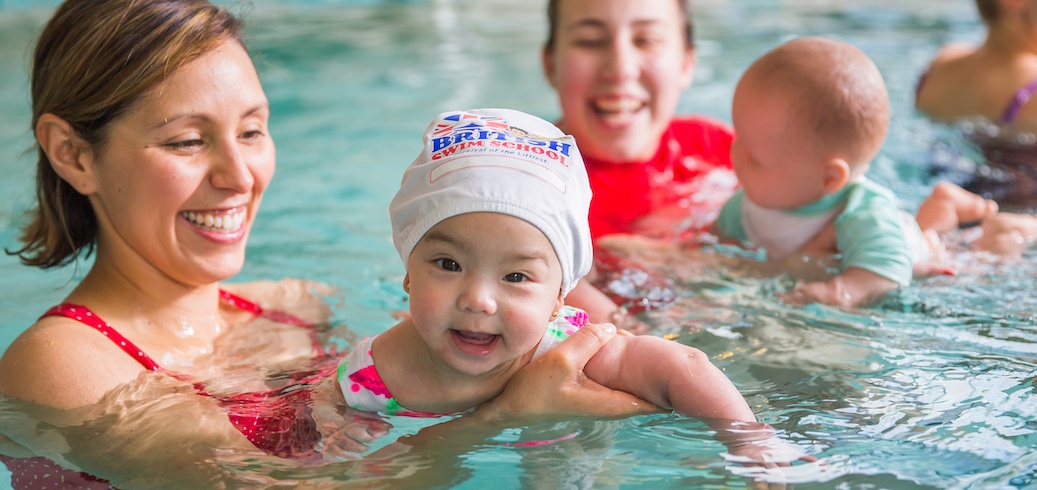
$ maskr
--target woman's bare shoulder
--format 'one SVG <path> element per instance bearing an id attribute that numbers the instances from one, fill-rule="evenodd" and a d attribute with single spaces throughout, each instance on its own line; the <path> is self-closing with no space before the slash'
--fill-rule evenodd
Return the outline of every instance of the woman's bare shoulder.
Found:
<path id="1" fill-rule="evenodd" d="M 116 386 L 136 378 L 143 368 L 102 334 L 71 319 L 59 317 L 47 317 L 40 320 L 16 338 L 0 358 L 0 394 L 43 405 L 65 409 L 96 403 L 109 391 Z"/>
<path id="2" fill-rule="evenodd" d="M 967 70 L 969 65 L 975 62 L 976 47 L 965 43 L 951 43 L 942 47 L 932 59 L 920 79 L 920 88 L 924 89 L 932 87 L 942 87 L 950 81 L 961 78 L 960 72 Z"/>
<path id="3" fill-rule="evenodd" d="M 976 46 L 963 42 L 954 42 L 942 46 L 933 59 L 931 65 L 941 65 L 952 61 L 961 59 L 976 52 Z"/>
<path id="4" fill-rule="evenodd" d="M 991 91 L 997 92 L 1003 82 L 991 84 L 991 74 L 1000 70 L 999 66 L 979 55 L 975 47 L 964 43 L 955 43 L 944 46 L 933 59 L 918 81 L 916 106 L 930 116 L 939 119 L 953 119 L 966 116 L 980 116 L 989 117 L 1001 108 L 990 107 Z"/>

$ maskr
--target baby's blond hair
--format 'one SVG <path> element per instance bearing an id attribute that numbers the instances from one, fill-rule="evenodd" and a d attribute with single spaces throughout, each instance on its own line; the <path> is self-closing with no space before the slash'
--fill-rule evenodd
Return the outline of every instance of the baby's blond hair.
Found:
<path id="1" fill-rule="evenodd" d="M 803 37 L 784 43 L 756 60 L 745 73 L 743 80 L 769 91 L 780 91 L 791 96 L 790 106 L 794 119 L 814 135 L 816 141 L 839 154 L 856 170 L 867 165 L 880 149 L 889 127 L 889 103 L 887 90 L 878 68 L 865 53 L 850 44 L 821 37 Z"/>

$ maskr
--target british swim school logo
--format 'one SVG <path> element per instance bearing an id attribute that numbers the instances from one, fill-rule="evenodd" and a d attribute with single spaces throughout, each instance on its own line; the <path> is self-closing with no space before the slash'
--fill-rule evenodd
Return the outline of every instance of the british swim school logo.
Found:
<path id="1" fill-rule="evenodd" d="M 551 138 L 533 134 L 523 129 L 512 126 L 505 118 L 458 112 L 442 117 L 430 134 L 431 160 L 438 163 L 431 169 L 430 182 L 434 182 L 446 174 L 466 168 L 483 167 L 508 168 L 541 178 L 562 193 L 566 192 L 565 179 L 558 173 L 559 167 L 567 169 L 574 143 L 571 137 Z"/>
<path id="2" fill-rule="evenodd" d="M 505 119 L 495 116 L 486 116 L 464 112 L 459 112 L 443 117 L 429 135 L 433 161 L 474 151 L 489 154 L 507 155 L 518 151 L 519 156 L 547 162 L 551 161 L 567 167 L 573 144 L 570 137 L 554 139 L 532 134 L 520 128 L 510 125 Z"/>

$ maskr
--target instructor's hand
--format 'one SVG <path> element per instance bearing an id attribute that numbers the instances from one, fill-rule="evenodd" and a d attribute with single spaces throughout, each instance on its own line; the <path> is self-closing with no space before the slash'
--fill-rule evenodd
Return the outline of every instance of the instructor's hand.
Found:
<path id="1" fill-rule="evenodd" d="M 662 412 L 659 407 L 625 392 L 613 390 L 590 380 L 584 373 L 585 366 L 601 347 L 617 336 L 616 326 L 606 323 L 586 325 L 560 344 L 532 362 L 521 370 L 511 379 L 504 392 L 478 408 L 474 415 L 488 422 L 501 422 L 524 418 L 542 420 L 546 418 L 570 418 L 574 416 L 605 417 L 616 418 Z"/>

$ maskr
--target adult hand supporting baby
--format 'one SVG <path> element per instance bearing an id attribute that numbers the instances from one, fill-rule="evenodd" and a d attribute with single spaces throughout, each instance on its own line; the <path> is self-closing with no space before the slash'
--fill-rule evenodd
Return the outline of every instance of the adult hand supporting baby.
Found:
<path id="1" fill-rule="evenodd" d="M 554 418 L 564 418 L 574 416 L 610 417 L 616 418 L 662 412 L 659 407 L 627 393 L 610 389 L 589 379 L 584 372 L 585 365 L 600 349 L 618 334 L 614 324 L 587 324 L 556 347 L 531 362 L 513 377 L 503 392 L 494 399 L 480 406 L 471 416 L 477 417 L 486 422 L 514 421 L 517 417 Z"/>
<path id="2" fill-rule="evenodd" d="M 500 395 L 478 407 L 475 411 L 446 422 L 423 428 L 416 434 L 404 437 L 364 458 L 368 463 L 394 460 L 404 453 L 413 461 L 422 461 L 424 457 L 435 462 L 407 478 L 425 487 L 456 482 L 456 472 L 449 460 L 492 437 L 505 427 L 523 425 L 523 421 L 571 418 L 575 416 L 594 417 L 621 417 L 662 412 L 656 406 L 627 393 L 609 389 L 587 378 L 584 372 L 585 365 L 600 349 L 617 335 L 616 326 L 609 324 L 588 324 L 540 357 L 532 361 L 515 375 Z"/>

